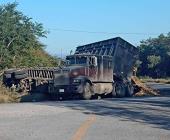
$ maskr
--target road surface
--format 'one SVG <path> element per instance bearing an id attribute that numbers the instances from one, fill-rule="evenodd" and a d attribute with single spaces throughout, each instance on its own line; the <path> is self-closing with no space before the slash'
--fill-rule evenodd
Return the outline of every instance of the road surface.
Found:
<path id="1" fill-rule="evenodd" d="M 159 97 L 145 97 L 123 98 L 117 98 L 97 100 L 93 100 L 85 101 L 81 100 L 71 101 L 39 102 L 33 103 L 5 104 L 0 104 L 0 140 L 170 140 L 170 97 L 168 93 L 168 89 L 170 92 L 170 85 L 152 84 L 156 88 L 158 88 L 167 93 Z"/>

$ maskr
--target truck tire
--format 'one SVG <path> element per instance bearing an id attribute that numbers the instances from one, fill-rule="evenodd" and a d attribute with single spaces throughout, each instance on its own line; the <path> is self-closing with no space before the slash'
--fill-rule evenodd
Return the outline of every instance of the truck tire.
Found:
<path id="1" fill-rule="evenodd" d="M 92 93 L 92 87 L 87 81 L 84 86 L 83 95 L 83 99 L 87 100 L 91 99 L 93 91 Z"/>
<path id="2" fill-rule="evenodd" d="M 28 76 L 28 74 L 23 74 L 21 75 L 15 75 L 15 79 L 19 79 L 17 80 L 22 79 L 29 77 Z"/>
<path id="3" fill-rule="evenodd" d="M 126 93 L 126 88 L 124 84 L 122 83 L 116 83 L 115 88 L 116 97 L 122 98 L 120 97 L 125 97 Z"/>
<path id="4" fill-rule="evenodd" d="M 126 96 L 128 97 L 132 97 L 134 93 L 134 86 L 132 84 L 128 84 L 126 90 Z"/>

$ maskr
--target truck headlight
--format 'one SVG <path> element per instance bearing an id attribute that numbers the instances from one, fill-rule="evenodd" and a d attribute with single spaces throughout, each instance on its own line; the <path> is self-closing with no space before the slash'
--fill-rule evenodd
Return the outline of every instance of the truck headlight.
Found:
<path id="1" fill-rule="evenodd" d="M 75 79 L 74 78 L 73 83 L 81 83 L 81 80 L 79 79 Z"/>

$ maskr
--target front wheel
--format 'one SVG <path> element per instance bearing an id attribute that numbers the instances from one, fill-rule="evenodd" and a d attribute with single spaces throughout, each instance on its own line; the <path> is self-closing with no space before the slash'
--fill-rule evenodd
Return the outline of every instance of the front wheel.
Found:
<path id="1" fill-rule="evenodd" d="M 83 95 L 83 99 L 87 100 L 91 99 L 93 91 L 92 88 L 92 86 L 87 82 L 84 86 Z"/>

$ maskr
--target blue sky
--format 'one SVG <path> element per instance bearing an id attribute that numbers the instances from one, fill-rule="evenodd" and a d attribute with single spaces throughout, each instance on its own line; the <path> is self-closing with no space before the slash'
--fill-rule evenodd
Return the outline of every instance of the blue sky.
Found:
<path id="1" fill-rule="evenodd" d="M 74 50 L 76 46 L 93 42 L 115 37 L 120 36 L 128 41 L 133 44 L 137 46 L 141 40 L 146 39 L 150 37 L 156 37 L 161 33 L 165 33 L 170 32 L 170 0 L 106 0 L 16 0 L 19 3 L 18 10 L 22 11 L 26 16 L 32 17 L 34 21 L 40 22 L 44 24 L 45 29 L 50 30 L 50 32 L 46 38 L 40 40 L 46 45 L 47 45 L 46 49 L 49 53 L 54 54 L 61 55 L 61 49 L 63 55 L 69 54 L 70 50 Z M 8 2 L 13 2 L 14 0 L 0 0 L 0 4 L 4 4 Z M 106 32 L 104 33 L 88 33 L 90 32 Z M 77 31 L 89 31 L 87 32 L 75 32 Z M 62 31 L 64 30 L 74 30 L 72 31 Z M 133 34 L 135 33 L 143 33 L 141 34 Z M 131 34 L 125 34 L 127 33 L 133 33 Z"/>

